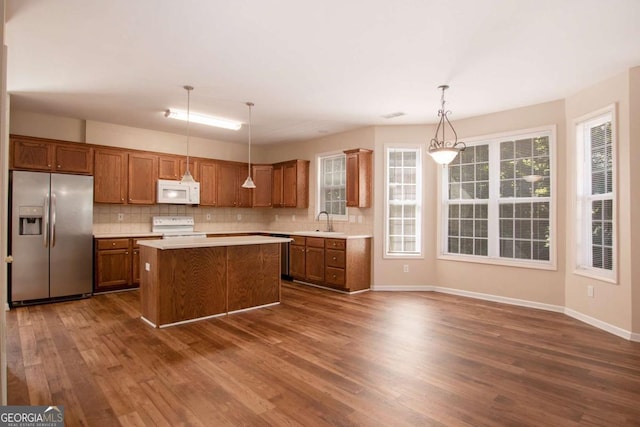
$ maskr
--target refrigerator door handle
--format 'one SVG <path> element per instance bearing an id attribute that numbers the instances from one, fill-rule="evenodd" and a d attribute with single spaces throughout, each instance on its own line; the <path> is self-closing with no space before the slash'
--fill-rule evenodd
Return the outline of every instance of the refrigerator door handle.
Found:
<path id="1" fill-rule="evenodd" d="M 43 237 L 43 245 L 45 248 L 48 247 L 49 241 L 48 243 L 49 229 L 49 206 L 50 204 L 49 195 L 47 194 L 44 199 L 44 212 Z"/>
<path id="2" fill-rule="evenodd" d="M 51 246 L 52 248 L 55 247 L 56 239 L 55 233 L 56 223 L 56 193 L 52 191 L 51 198 L 51 230 L 50 234 Z"/>

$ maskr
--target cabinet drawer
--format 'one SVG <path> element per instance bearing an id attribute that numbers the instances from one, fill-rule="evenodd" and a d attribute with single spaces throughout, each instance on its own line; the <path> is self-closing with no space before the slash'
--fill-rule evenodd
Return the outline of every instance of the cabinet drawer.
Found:
<path id="1" fill-rule="evenodd" d="M 325 248 L 324 247 L 324 238 L 312 237 L 307 237 L 306 240 L 306 246 L 311 247 Z"/>
<path id="2" fill-rule="evenodd" d="M 302 236 L 289 236 L 292 238 L 291 245 L 297 245 L 304 246 L 306 243 L 306 238 Z"/>
<path id="3" fill-rule="evenodd" d="M 326 239 L 326 248 L 329 249 L 336 249 L 345 250 L 346 246 L 346 240 L 342 239 Z"/>
<path id="4" fill-rule="evenodd" d="M 332 267 L 345 268 L 345 251 L 340 250 L 326 249 L 326 265 Z"/>
<path id="5" fill-rule="evenodd" d="M 327 284 L 333 285 L 344 286 L 345 284 L 345 270 L 339 268 L 327 267 L 326 270 L 325 280 Z"/>
<path id="6" fill-rule="evenodd" d="M 98 250 L 121 249 L 129 249 L 129 238 L 123 238 L 121 239 L 99 239 L 97 244 Z"/>

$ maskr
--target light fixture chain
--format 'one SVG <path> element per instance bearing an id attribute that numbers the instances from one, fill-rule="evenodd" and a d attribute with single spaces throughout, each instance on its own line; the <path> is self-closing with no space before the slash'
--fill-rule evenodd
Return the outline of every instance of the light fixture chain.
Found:
<path id="1" fill-rule="evenodd" d="M 191 176 L 190 171 L 190 113 L 190 94 L 193 89 L 193 86 L 185 85 L 184 88 L 187 92 L 187 148 L 186 152 L 187 156 L 186 157 L 186 171 L 185 175 Z"/>
<path id="2" fill-rule="evenodd" d="M 253 104 L 249 102 L 247 104 L 249 108 L 249 120 L 248 139 L 249 137 L 248 146 L 249 151 L 248 156 L 248 175 L 251 176 L 251 147 L 252 133 L 251 135 L 252 129 L 252 108 Z"/>

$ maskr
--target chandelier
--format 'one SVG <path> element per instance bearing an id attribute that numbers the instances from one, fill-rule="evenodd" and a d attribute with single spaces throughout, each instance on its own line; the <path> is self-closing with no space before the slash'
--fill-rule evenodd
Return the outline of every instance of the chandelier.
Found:
<path id="1" fill-rule="evenodd" d="M 429 143 L 428 152 L 431 155 L 435 162 L 444 166 L 453 161 L 459 152 L 464 150 L 466 146 L 464 142 L 458 142 L 457 134 L 448 117 L 451 112 L 445 109 L 444 91 L 450 87 L 447 85 L 442 85 L 437 88 L 442 90 L 441 101 L 441 108 L 438 110 L 439 122 L 434 136 Z M 454 140 L 447 140 L 445 134 L 445 129 L 448 125 L 453 135 Z"/>

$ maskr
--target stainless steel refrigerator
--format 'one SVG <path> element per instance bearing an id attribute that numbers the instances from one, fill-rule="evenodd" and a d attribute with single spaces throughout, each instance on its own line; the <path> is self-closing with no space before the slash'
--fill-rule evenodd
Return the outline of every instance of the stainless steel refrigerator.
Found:
<path id="1" fill-rule="evenodd" d="M 42 302 L 57 298 L 89 296 L 92 290 L 93 262 L 93 238 L 92 234 L 93 218 L 93 177 L 63 174 L 33 172 L 13 171 L 11 175 L 11 226 L 10 245 L 13 261 L 10 265 L 10 300 L 13 305 Z"/>

